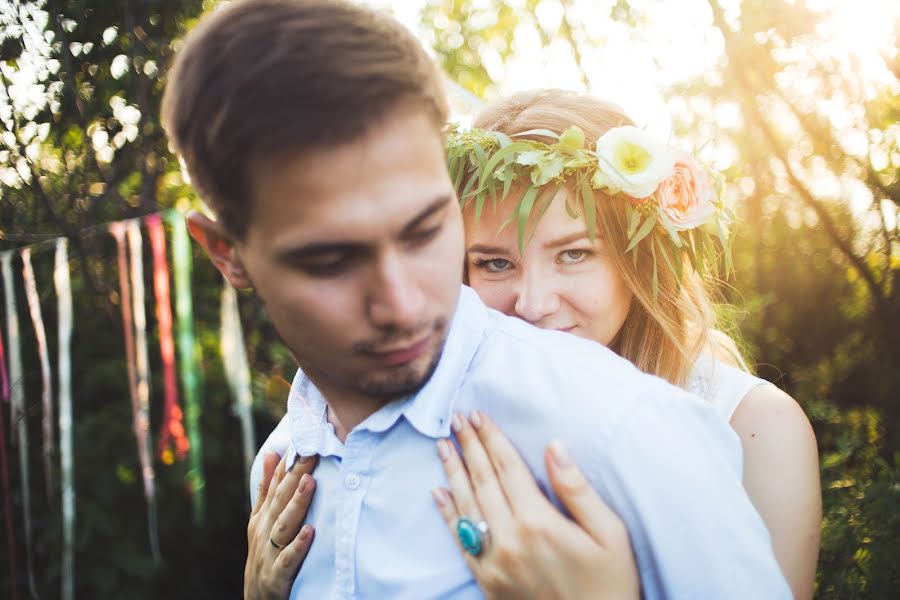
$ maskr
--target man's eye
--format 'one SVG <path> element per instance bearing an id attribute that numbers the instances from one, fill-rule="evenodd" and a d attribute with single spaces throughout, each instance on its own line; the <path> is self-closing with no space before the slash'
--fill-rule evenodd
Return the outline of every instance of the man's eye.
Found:
<path id="1" fill-rule="evenodd" d="M 409 238 L 413 243 L 418 243 L 425 242 L 435 237 L 441 229 L 441 225 L 439 225 L 425 229 L 417 230 L 410 235 Z"/>
<path id="2" fill-rule="evenodd" d="M 321 261 L 301 263 L 299 267 L 309 275 L 317 277 L 330 277 L 339 275 L 349 269 L 353 261 L 346 257 L 332 259 L 325 261 Z"/>
<path id="3" fill-rule="evenodd" d="M 585 249 L 571 249 L 561 252 L 558 258 L 558 262 L 562 264 L 575 264 L 581 262 L 589 257 L 593 253 L 589 250 Z"/>
<path id="4" fill-rule="evenodd" d="M 492 259 L 480 259 L 473 261 L 476 267 L 490 273 L 499 273 L 510 269 L 513 265 L 509 260 L 501 258 L 496 258 Z"/>

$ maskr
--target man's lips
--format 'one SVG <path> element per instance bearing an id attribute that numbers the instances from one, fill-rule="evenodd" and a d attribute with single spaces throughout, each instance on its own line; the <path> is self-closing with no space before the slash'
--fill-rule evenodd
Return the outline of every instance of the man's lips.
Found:
<path id="1" fill-rule="evenodd" d="M 427 350 L 431 337 L 430 333 L 419 340 L 408 345 L 400 346 L 396 346 L 386 349 L 380 349 L 369 353 L 369 355 L 381 363 L 388 366 L 396 366 L 410 362 L 418 358 Z"/>

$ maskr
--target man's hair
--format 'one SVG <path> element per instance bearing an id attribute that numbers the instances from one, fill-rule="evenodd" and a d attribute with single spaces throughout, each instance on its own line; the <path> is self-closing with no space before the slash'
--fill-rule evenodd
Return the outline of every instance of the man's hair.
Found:
<path id="1" fill-rule="evenodd" d="M 184 161 L 196 191 L 213 210 L 228 233 L 240 239 L 244 236 L 251 213 L 251 178 L 253 166 L 276 156 L 326 149 L 357 139 L 392 111 L 406 105 L 412 110 L 424 110 L 440 129 L 446 123 L 448 110 L 441 74 L 415 37 L 393 18 L 342 0 L 238 0 L 204 18 L 187 36 L 170 72 L 162 105 L 162 120 L 175 149 Z"/>

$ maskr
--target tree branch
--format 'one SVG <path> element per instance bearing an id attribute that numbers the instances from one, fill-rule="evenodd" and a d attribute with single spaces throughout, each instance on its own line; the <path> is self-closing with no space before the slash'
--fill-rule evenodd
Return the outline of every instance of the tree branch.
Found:
<path id="1" fill-rule="evenodd" d="M 797 175 L 770 125 L 763 116 L 755 101 L 749 101 L 743 104 L 750 109 L 750 119 L 764 136 L 775 157 L 783 164 L 792 186 L 797 190 L 802 201 L 814 211 L 834 244 L 850 262 L 863 279 L 870 291 L 876 311 L 882 318 L 887 319 L 889 314 L 882 287 L 876 279 L 874 272 L 867 265 L 864 258 L 857 255 L 853 250 L 850 244 L 840 233 L 829 212 L 813 195 Z M 747 98 L 754 98 L 755 94 L 746 77 L 744 66 L 735 59 L 735 53 L 731 52 L 735 45 L 734 35 L 725 22 L 723 12 L 716 0 L 708 0 L 713 14 L 714 23 L 724 36 L 726 52 L 729 58 L 728 69 Z"/>

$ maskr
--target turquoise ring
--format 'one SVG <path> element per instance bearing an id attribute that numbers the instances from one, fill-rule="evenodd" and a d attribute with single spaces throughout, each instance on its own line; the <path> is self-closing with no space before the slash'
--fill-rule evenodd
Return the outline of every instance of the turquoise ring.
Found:
<path id="1" fill-rule="evenodd" d="M 460 517 L 457 522 L 457 535 L 460 542 L 465 551 L 469 554 L 476 557 L 482 553 L 486 545 L 488 532 L 488 527 L 486 522 L 482 520 L 475 522 L 466 517 Z"/>

